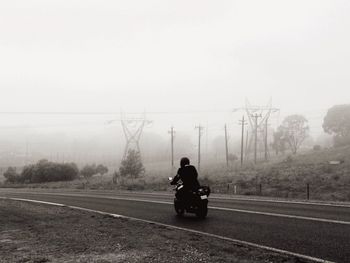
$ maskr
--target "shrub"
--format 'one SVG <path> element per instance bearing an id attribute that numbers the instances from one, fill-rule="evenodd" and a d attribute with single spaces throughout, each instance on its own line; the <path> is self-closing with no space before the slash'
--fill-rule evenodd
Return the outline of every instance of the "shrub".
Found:
<path id="1" fill-rule="evenodd" d="M 91 177 L 96 174 L 97 174 L 96 167 L 96 165 L 94 164 L 90 165 L 86 165 L 81 169 L 80 174 L 84 176 L 87 179 Z"/>
<path id="2" fill-rule="evenodd" d="M 7 182 L 14 183 L 37 183 L 59 181 L 67 181 L 74 180 L 78 175 L 78 169 L 75 163 L 68 163 L 66 164 L 50 162 L 46 160 L 41 160 L 35 164 L 28 165 L 24 167 L 20 175 L 10 177 L 16 179 L 8 179 L 7 177 Z M 10 168 L 10 172 L 9 175 L 14 172 Z"/>
<path id="3" fill-rule="evenodd" d="M 108 168 L 105 166 L 101 164 L 99 164 L 96 168 L 96 172 L 102 175 L 105 175 L 103 174 L 108 173 Z"/>
<path id="4" fill-rule="evenodd" d="M 100 174 L 102 175 L 108 172 L 108 168 L 105 166 L 101 164 L 97 165 L 97 166 L 94 164 L 90 165 L 85 165 L 82 169 L 80 173 L 83 176 L 87 179 L 92 177 L 92 176 L 96 174 Z"/>
<path id="5" fill-rule="evenodd" d="M 132 179 L 135 179 L 139 177 L 144 174 L 145 170 L 144 166 L 143 166 L 139 152 L 138 152 L 134 150 L 129 150 L 127 157 L 122 161 L 119 170 L 121 177 L 128 177 Z"/>
<path id="6" fill-rule="evenodd" d="M 7 182 L 13 183 L 17 181 L 19 176 L 16 171 L 16 168 L 14 167 L 8 167 L 8 169 L 4 172 L 3 176 L 5 177 Z"/>

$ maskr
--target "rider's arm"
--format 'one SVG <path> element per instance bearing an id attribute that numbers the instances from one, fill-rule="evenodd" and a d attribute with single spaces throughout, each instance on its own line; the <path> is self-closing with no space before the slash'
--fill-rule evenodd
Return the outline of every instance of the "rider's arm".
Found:
<path id="1" fill-rule="evenodd" d="M 180 176 L 178 172 L 175 177 L 173 179 L 170 184 L 173 185 L 174 185 L 180 180 Z"/>

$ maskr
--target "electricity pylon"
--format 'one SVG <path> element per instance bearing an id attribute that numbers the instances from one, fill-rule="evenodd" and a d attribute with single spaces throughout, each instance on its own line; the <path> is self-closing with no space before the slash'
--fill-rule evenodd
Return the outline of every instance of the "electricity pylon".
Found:
<path id="1" fill-rule="evenodd" d="M 122 160 L 124 160 L 126 157 L 129 150 L 134 150 L 141 154 L 139 142 L 144 128 L 145 128 L 145 126 L 152 123 L 152 121 L 146 119 L 146 115 L 144 112 L 141 117 L 131 117 L 126 114 L 122 112 L 121 111 L 121 116 L 120 120 L 126 140 L 126 144 L 125 146 Z M 112 120 L 107 123 L 111 123 L 115 121 L 119 121 L 119 120 L 115 119 L 117 120 Z"/>
<path id="2" fill-rule="evenodd" d="M 126 141 L 125 149 L 124 150 L 123 159 L 125 159 L 129 150 L 133 149 L 134 150 L 141 154 L 139 143 L 145 125 L 152 123 L 152 122 L 146 119 L 146 114 L 144 113 L 142 117 L 136 118 L 127 118 L 122 112 L 121 117 L 121 122 L 125 137 Z"/>
<path id="3" fill-rule="evenodd" d="M 257 157 L 257 151 L 263 147 L 264 147 L 265 157 L 266 161 L 269 154 L 267 139 L 267 129 L 268 121 L 271 115 L 276 112 L 279 112 L 279 109 L 272 107 L 272 100 L 270 99 L 269 103 L 265 106 L 259 106 L 251 105 L 247 99 L 246 100 L 245 107 L 239 108 L 234 109 L 234 111 L 243 110 L 246 114 L 248 118 L 248 121 L 250 125 L 250 134 L 252 134 L 249 139 L 245 156 L 246 160 L 252 151 L 252 147 L 254 144 L 254 160 L 256 163 Z"/>

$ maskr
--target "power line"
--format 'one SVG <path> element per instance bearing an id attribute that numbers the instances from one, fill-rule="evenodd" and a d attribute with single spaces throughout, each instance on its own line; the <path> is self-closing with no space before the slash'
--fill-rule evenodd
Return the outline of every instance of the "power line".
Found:
<path id="1" fill-rule="evenodd" d="M 120 113 L 112 112 L 29 112 L 31 111 L 25 112 L 18 112 L 2 111 L 0 114 L 5 115 L 115 115 Z"/>
<path id="2" fill-rule="evenodd" d="M 63 112 L 47 111 L 0 111 L 0 114 L 7 115 L 115 115 L 120 115 L 120 113 L 119 112 L 109 111 L 100 111 L 102 112 L 96 111 L 79 112 L 71 111 Z M 147 112 L 147 115 L 154 114 L 185 114 L 192 113 L 196 114 L 207 113 L 219 113 L 217 114 L 226 113 L 230 113 L 233 111 L 229 110 L 186 110 L 184 111 L 153 111 Z M 143 114 L 143 112 L 128 112 L 128 114 L 134 114 L 136 115 Z"/>

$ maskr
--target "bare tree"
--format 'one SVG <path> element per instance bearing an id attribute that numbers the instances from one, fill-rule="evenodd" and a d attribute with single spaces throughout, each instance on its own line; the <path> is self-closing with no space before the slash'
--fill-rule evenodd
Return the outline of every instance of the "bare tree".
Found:
<path id="1" fill-rule="evenodd" d="M 293 154 L 296 154 L 299 148 L 303 142 L 308 136 L 309 132 L 309 127 L 307 124 L 307 120 L 303 115 L 293 115 L 288 116 L 283 120 L 282 125 L 278 128 L 282 131 L 283 135 L 283 138 L 286 140 L 290 147 Z"/>

